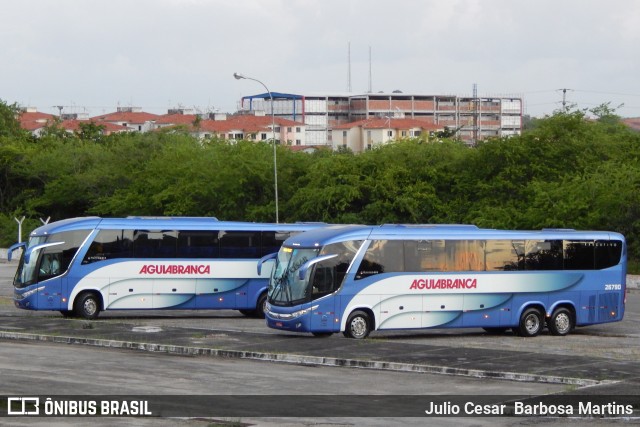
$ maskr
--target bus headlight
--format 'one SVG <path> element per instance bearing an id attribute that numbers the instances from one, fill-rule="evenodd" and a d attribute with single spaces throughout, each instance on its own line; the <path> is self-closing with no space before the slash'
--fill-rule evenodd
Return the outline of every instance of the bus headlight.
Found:
<path id="1" fill-rule="evenodd" d="M 301 310 L 298 311 L 290 314 L 292 318 L 297 318 L 307 314 L 314 310 L 318 308 L 318 305 L 317 305 Z"/>
<path id="2" fill-rule="evenodd" d="M 275 319 L 290 320 L 301 317 L 301 316 L 305 315 L 318 308 L 318 305 L 316 305 L 311 307 L 288 314 L 280 313 L 275 313 L 268 309 L 267 308 L 267 312 L 269 316 Z"/>
<path id="3" fill-rule="evenodd" d="M 45 287 L 46 286 L 42 286 L 40 287 L 39 287 L 23 293 L 18 293 L 14 292 L 14 298 L 17 300 L 21 300 L 25 299 L 38 292 L 44 289 Z"/>

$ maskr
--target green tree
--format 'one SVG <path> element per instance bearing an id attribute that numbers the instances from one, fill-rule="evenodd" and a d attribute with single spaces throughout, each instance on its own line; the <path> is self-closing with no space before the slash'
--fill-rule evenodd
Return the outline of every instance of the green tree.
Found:
<path id="1" fill-rule="evenodd" d="M 0 137 L 23 138 L 27 135 L 22 129 L 18 118 L 21 112 L 19 106 L 15 103 L 9 105 L 5 101 L 0 99 Z"/>

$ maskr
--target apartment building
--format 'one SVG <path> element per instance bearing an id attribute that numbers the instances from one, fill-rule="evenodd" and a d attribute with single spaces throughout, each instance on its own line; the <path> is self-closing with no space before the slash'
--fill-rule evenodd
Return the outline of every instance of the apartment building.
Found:
<path id="1" fill-rule="evenodd" d="M 522 130 L 522 99 L 511 97 L 461 97 L 453 95 L 433 95 L 405 94 L 397 91 L 392 93 L 378 93 L 348 94 L 344 93 L 303 95 L 273 92 L 273 108 L 269 94 L 265 93 L 243 97 L 238 104 L 238 111 L 262 111 L 269 116 L 272 112 L 276 116 L 304 122 L 306 126 L 306 144 L 336 146 L 332 140 L 332 129 L 337 126 L 375 118 L 401 117 L 413 119 L 455 131 L 456 136 L 470 145 L 489 137 L 500 137 L 520 134 Z"/>
<path id="2" fill-rule="evenodd" d="M 435 132 L 444 130 L 444 126 L 438 125 L 415 119 L 399 118 L 387 117 L 389 118 L 375 118 L 362 120 L 334 126 L 330 132 L 333 149 L 347 148 L 356 153 L 375 148 L 394 142 L 395 140 L 407 138 L 423 138 L 427 140 L 433 139 Z"/>

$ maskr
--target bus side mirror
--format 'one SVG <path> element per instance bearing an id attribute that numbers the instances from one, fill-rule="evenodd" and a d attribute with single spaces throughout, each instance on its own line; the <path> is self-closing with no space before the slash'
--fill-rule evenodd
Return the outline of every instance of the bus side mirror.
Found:
<path id="1" fill-rule="evenodd" d="M 258 261 L 257 268 L 257 273 L 260 277 L 262 269 L 262 265 L 267 261 L 274 259 L 277 257 L 278 253 L 276 252 L 277 253 L 272 253 L 267 255 L 263 257 Z"/>
<path id="2" fill-rule="evenodd" d="M 25 250 L 26 246 L 26 242 L 19 242 L 21 243 L 16 243 L 9 247 L 8 249 L 7 256 L 7 260 L 10 261 L 12 260 L 12 253 L 16 250 L 20 249 Z"/>
<path id="3" fill-rule="evenodd" d="M 312 266 L 320 262 L 326 261 L 326 260 L 334 258 L 338 256 L 338 254 L 329 254 L 314 258 L 306 262 L 299 268 L 298 273 L 298 277 L 300 280 L 304 280 L 307 270 Z"/>

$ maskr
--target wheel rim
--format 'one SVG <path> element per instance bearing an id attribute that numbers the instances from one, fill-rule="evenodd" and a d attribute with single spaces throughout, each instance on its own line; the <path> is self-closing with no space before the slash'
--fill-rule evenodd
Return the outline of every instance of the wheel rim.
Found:
<path id="1" fill-rule="evenodd" d="M 561 333 L 566 333 L 570 328 L 571 321 L 569 316 L 568 314 L 563 312 L 564 313 L 559 313 L 555 318 L 554 323 L 558 332 Z"/>
<path id="2" fill-rule="evenodd" d="M 366 335 L 367 329 L 367 323 L 364 318 L 360 316 L 355 316 L 357 317 L 353 318 L 350 324 L 350 329 L 353 336 L 357 338 L 360 338 Z"/>
<path id="3" fill-rule="evenodd" d="M 84 311 L 88 316 L 92 316 L 96 313 L 97 309 L 97 305 L 96 301 L 91 298 L 89 298 L 84 302 L 83 307 Z"/>
<path id="4" fill-rule="evenodd" d="M 525 319 L 525 328 L 529 334 L 533 334 L 537 333 L 540 327 L 540 319 L 534 314 L 529 314 Z"/>

